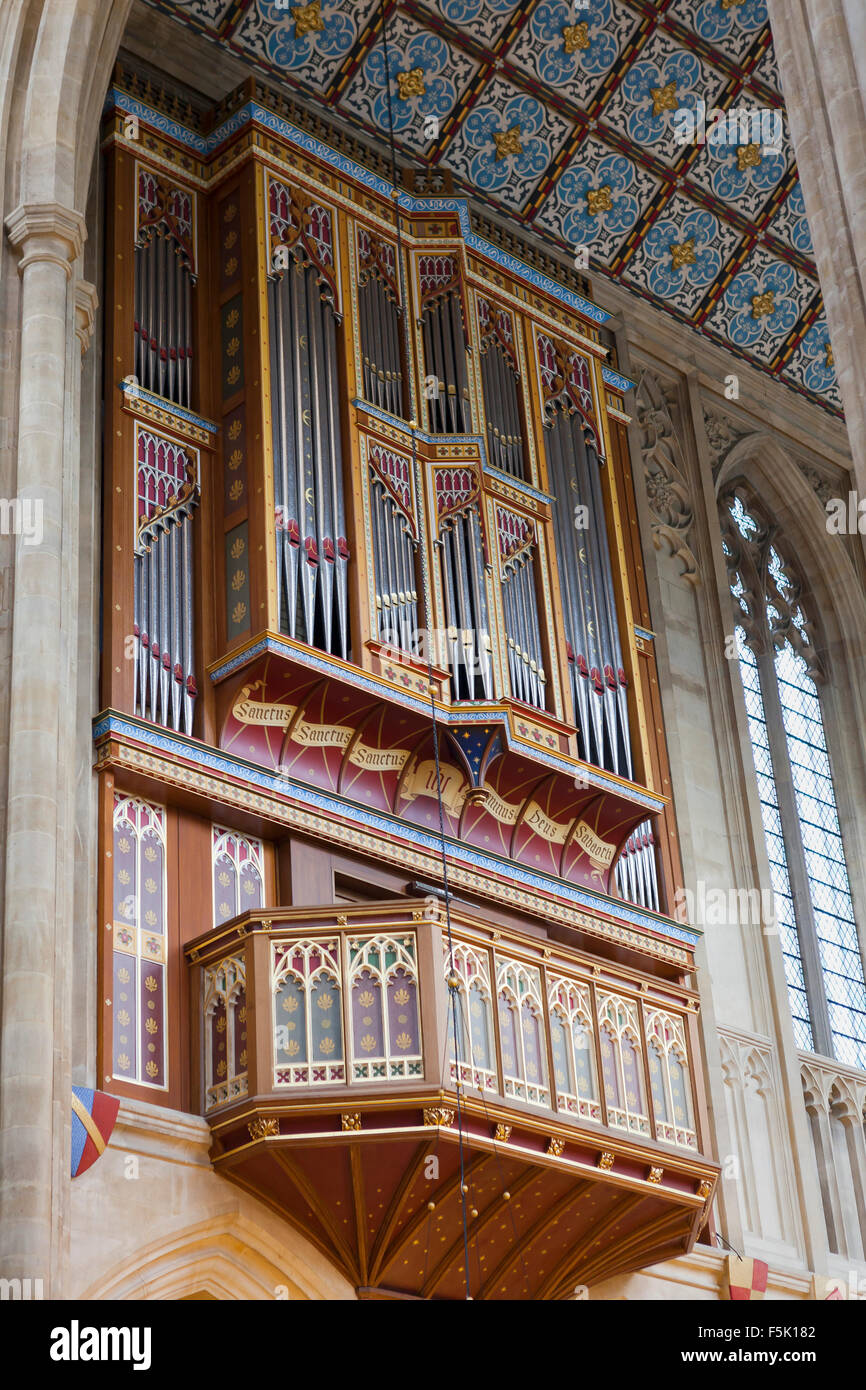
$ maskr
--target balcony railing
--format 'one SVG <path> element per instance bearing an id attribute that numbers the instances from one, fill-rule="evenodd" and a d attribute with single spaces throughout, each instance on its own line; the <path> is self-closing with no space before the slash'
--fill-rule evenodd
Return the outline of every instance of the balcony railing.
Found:
<path id="1" fill-rule="evenodd" d="M 215 1121 L 249 1095 L 274 1101 L 331 1096 L 343 1102 L 398 1091 L 464 1094 L 468 1103 L 554 1115 L 567 1124 L 621 1132 L 636 1140 L 698 1151 L 695 1025 L 696 995 L 681 985 L 592 958 L 548 938 L 495 929 L 453 910 L 451 939 L 428 901 L 401 901 L 347 908 L 281 909 L 253 913 L 193 942 L 186 953 L 198 973 L 200 1089 L 203 1112 Z"/>

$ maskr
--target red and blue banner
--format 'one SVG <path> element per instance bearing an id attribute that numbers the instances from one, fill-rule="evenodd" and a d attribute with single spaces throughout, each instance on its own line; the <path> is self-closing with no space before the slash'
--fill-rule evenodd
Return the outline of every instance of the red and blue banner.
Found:
<path id="1" fill-rule="evenodd" d="M 102 1092 L 82 1087 L 72 1086 L 71 1177 L 75 1178 L 91 1166 L 102 1154 L 109 1140 L 115 1125 L 120 1103 L 119 1099 Z"/>

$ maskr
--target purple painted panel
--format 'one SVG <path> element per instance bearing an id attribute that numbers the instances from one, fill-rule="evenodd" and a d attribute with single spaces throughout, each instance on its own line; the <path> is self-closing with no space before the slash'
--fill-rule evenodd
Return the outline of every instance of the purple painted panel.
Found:
<path id="1" fill-rule="evenodd" d="M 353 1048 L 355 1057 L 359 1060 L 382 1057 L 384 1053 L 384 1032 L 382 1014 L 381 985 L 365 968 L 353 981 L 352 993 Z"/>
<path id="2" fill-rule="evenodd" d="M 420 1054 L 420 1044 L 416 982 L 399 966 L 389 980 L 387 988 L 388 998 L 390 1055 L 395 1056 Z"/>

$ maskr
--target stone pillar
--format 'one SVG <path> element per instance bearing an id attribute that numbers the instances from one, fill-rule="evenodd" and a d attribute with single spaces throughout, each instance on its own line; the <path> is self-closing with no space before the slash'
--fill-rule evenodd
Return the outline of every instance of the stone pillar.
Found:
<path id="1" fill-rule="evenodd" d="M 75 307 L 69 284 L 86 235 L 82 215 L 57 204 L 27 204 L 13 211 L 5 222 L 10 242 L 18 253 L 21 282 L 21 349 L 17 436 L 17 499 L 32 506 L 31 519 L 41 518 L 41 536 L 17 535 L 15 555 L 3 953 L 2 1037 L 0 1041 L 0 1168 L 4 1177 L 0 1223 L 0 1269 L 6 1278 L 42 1279 L 44 1297 L 60 1297 L 69 1185 L 70 1079 L 70 1007 L 71 1003 L 74 702 L 77 629 L 78 457 L 74 404 L 79 386 L 80 343 L 75 336 Z"/>
<path id="2" fill-rule="evenodd" d="M 775 51 L 833 347 L 834 363 L 846 415 L 857 489 L 866 498 L 866 395 L 862 388 L 863 363 L 866 352 L 866 159 L 866 10 L 862 0 L 767 0 Z"/>

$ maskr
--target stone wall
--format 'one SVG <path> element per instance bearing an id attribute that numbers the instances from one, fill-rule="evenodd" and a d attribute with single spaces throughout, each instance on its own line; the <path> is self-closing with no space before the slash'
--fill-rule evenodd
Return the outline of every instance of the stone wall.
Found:
<path id="1" fill-rule="evenodd" d="M 45 500 L 46 544 L 29 553 L 20 538 L 0 537 L 0 800 L 3 993 L 0 1044 L 0 1275 L 43 1279 L 50 1297 L 274 1297 L 351 1297 L 347 1287 L 311 1246 L 259 1203 L 216 1178 L 207 1165 L 207 1131 L 200 1120 L 124 1105 L 115 1140 L 97 1166 L 69 1184 L 69 1082 L 96 1083 L 90 1006 L 93 916 L 87 892 L 96 856 L 89 769 L 96 544 L 99 371 L 91 344 L 97 259 L 86 260 L 85 233 L 98 225 L 92 186 L 100 107 L 132 0 L 6 0 L 0 11 L 0 117 L 5 163 L 0 174 L 0 484 L 4 496 L 40 496 Z M 741 365 L 739 401 L 724 398 L 727 356 L 607 283 L 596 285 L 598 301 L 619 314 L 620 367 L 640 381 L 632 440 L 639 471 L 640 508 L 686 879 L 731 889 L 769 886 L 738 674 L 723 652 L 730 620 L 714 495 L 738 471 L 747 473 L 791 536 L 810 578 L 832 667 L 826 710 L 839 747 L 837 791 L 860 921 L 866 921 L 861 864 L 866 863 L 862 690 L 866 690 L 862 554 L 856 541 L 830 545 L 822 521 L 823 495 L 845 495 L 850 469 L 866 489 L 864 398 L 859 378 L 864 352 L 864 75 L 857 0 L 769 0 L 777 50 L 854 450 L 833 419 Z M 728 1164 L 716 1215 L 718 1229 L 738 1248 L 771 1261 L 771 1297 L 808 1297 L 809 1273 L 862 1265 L 863 1151 L 857 1084 L 815 1067 L 795 1051 L 777 941 L 752 928 L 709 929 L 702 951 L 703 1031 L 718 1153 Z M 717 1297 L 722 1256 L 702 1248 L 687 1259 L 593 1291 L 609 1298 Z M 139 1162 L 137 1182 L 126 1176 L 129 1159 Z"/>

